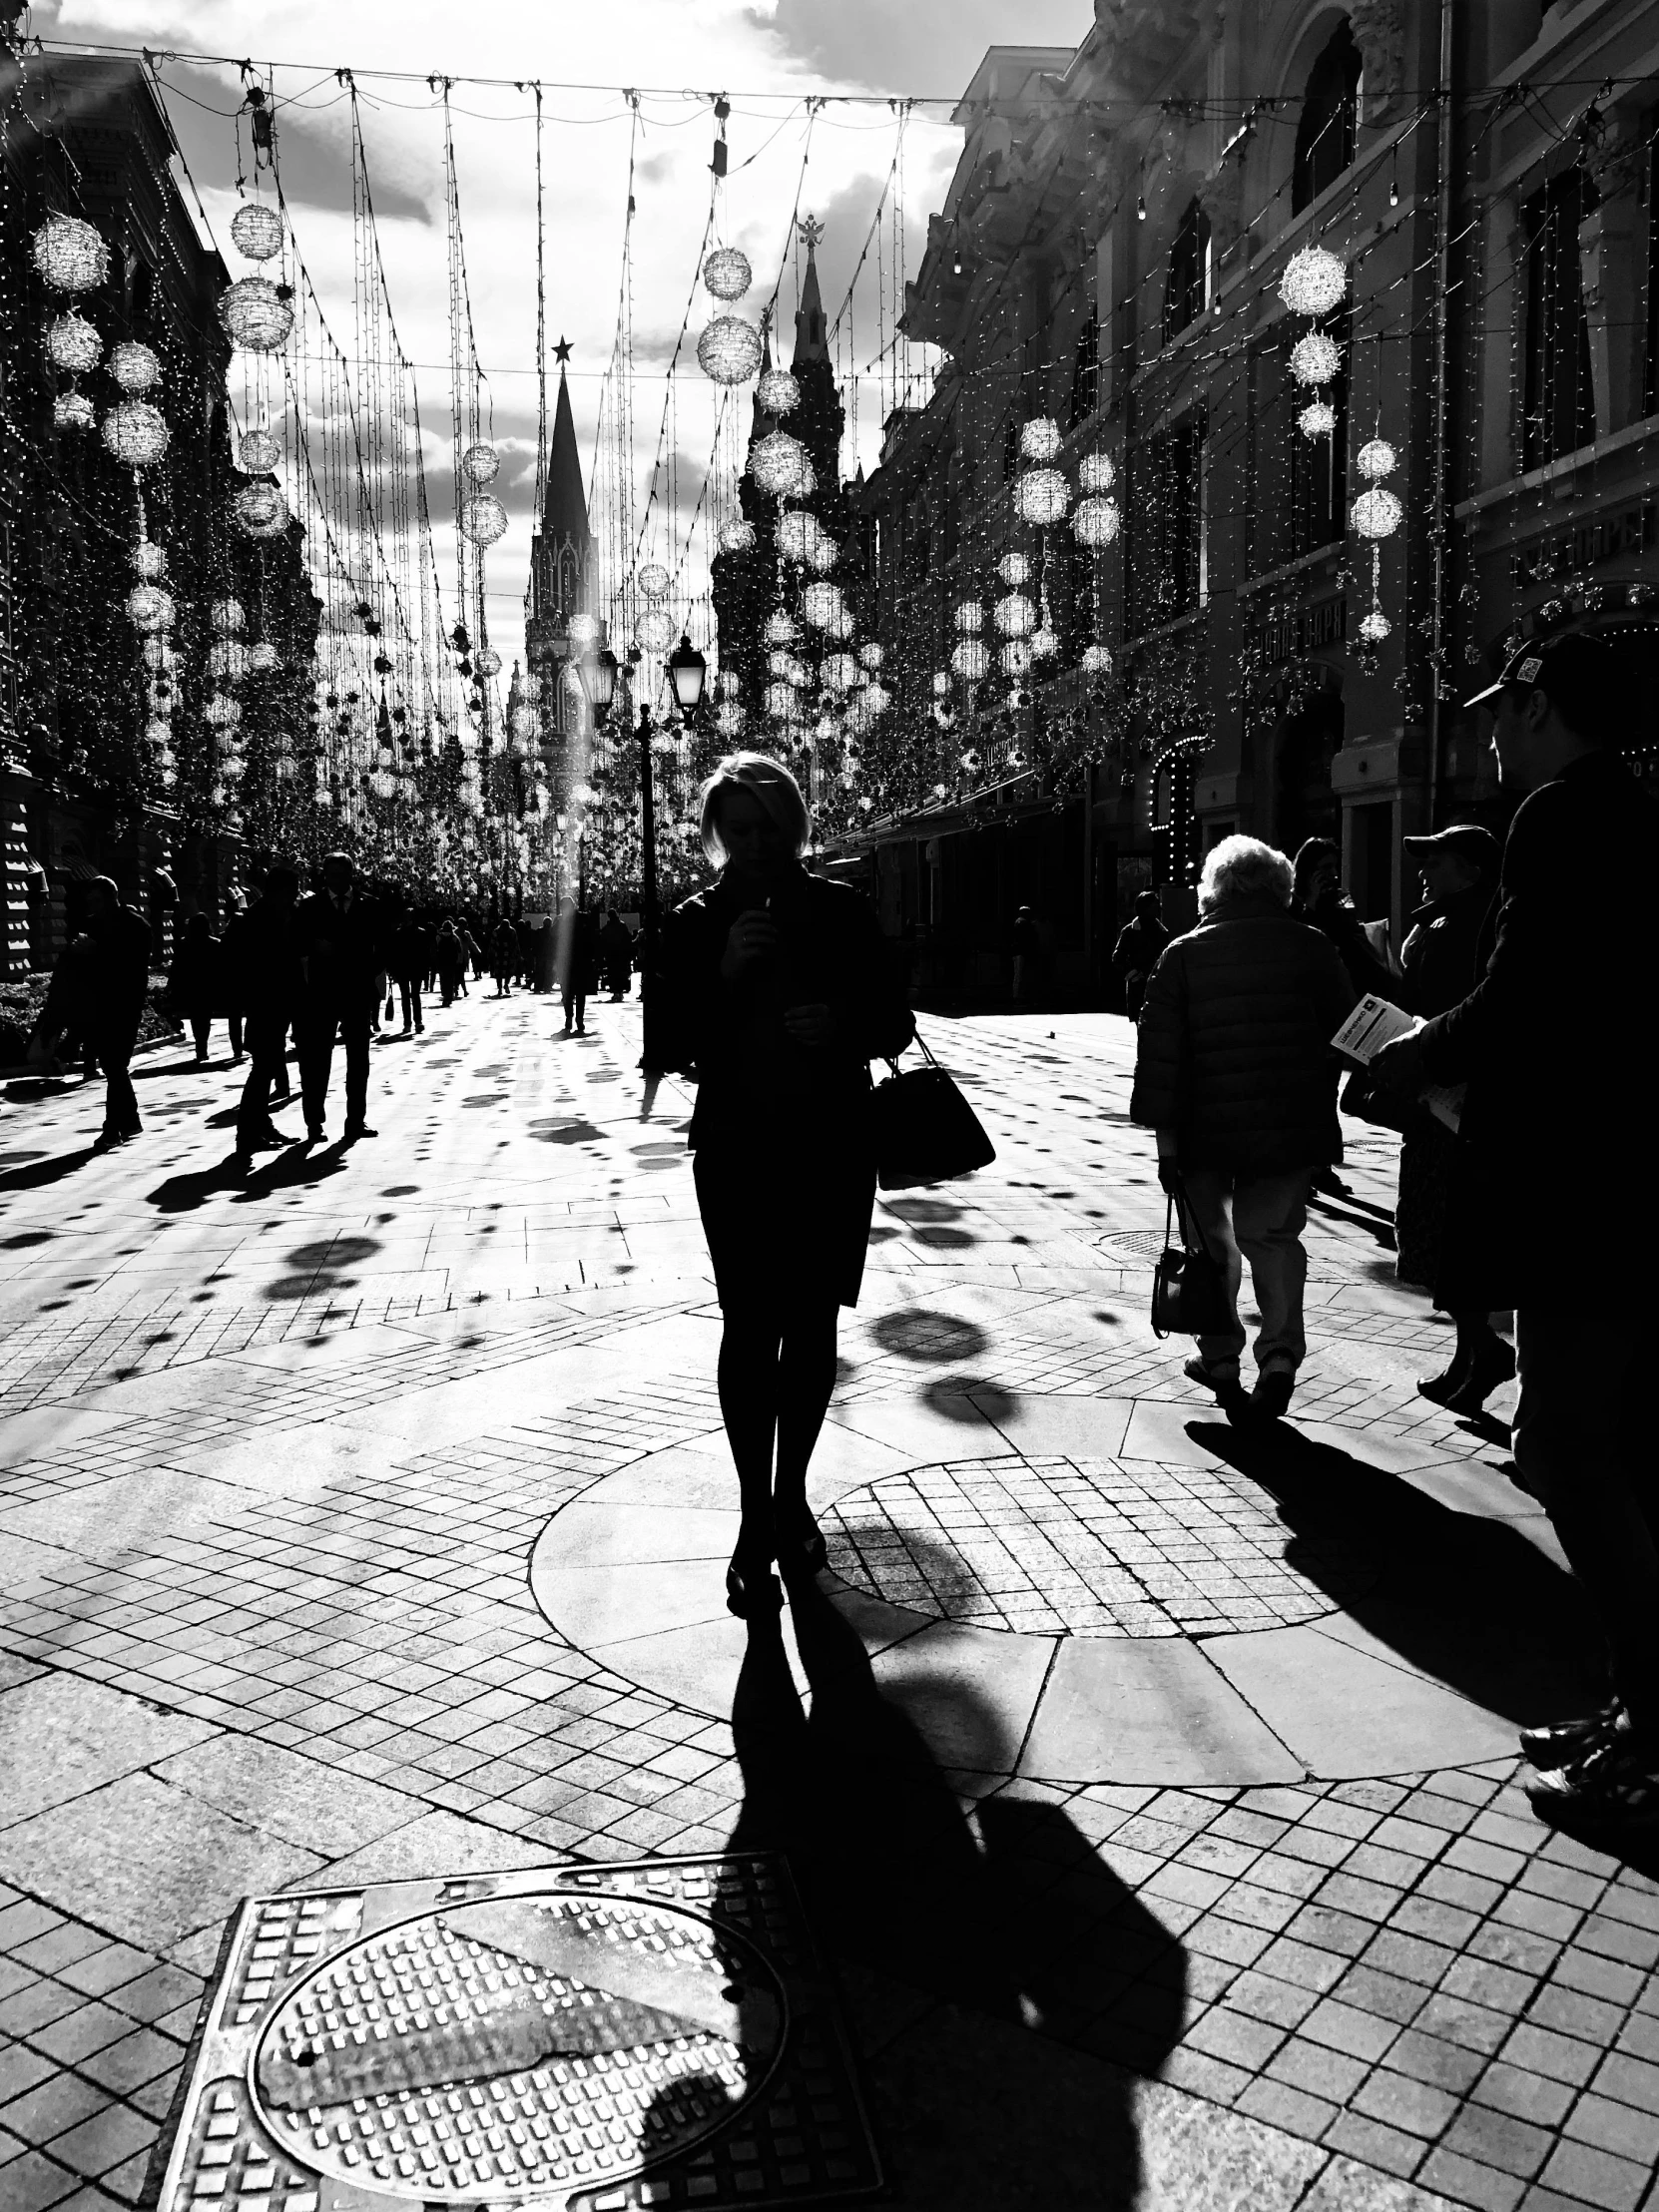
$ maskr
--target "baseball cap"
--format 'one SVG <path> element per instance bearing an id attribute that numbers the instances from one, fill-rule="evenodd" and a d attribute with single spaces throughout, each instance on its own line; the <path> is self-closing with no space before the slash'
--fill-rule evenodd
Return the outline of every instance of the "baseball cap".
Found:
<path id="1" fill-rule="evenodd" d="M 1500 858 L 1499 842 L 1491 832 L 1479 825 L 1463 824 L 1451 826 L 1437 832 L 1403 836 L 1401 843 L 1406 853 L 1448 852 L 1465 859 L 1486 873 L 1495 872 Z"/>
<path id="2" fill-rule="evenodd" d="M 1598 637 L 1579 632 L 1527 643 L 1507 658 L 1495 682 L 1463 703 L 1465 709 L 1492 704 L 1505 690 L 1541 689 L 1575 729 L 1599 706 L 1605 712 L 1613 706 L 1609 694 L 1616 678 L 1613 657 L 1608 645 Z"/>

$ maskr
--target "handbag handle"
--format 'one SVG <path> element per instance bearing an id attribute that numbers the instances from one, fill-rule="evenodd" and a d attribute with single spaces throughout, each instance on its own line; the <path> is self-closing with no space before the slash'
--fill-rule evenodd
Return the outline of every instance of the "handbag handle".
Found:
<path id="1" fill-rule="evenodd" d="M 1184 1184 L 1177 1178 L 1178 1194 L 1166 1192 L 1166 1219 L 1165 1242 L 1169 1244 L 1172 1217 L 1177 1218 L 1181 1224 L 1184 1242 L 1186 1222 L 1190 1219 L 1199 1250 L 1212 1266 L 1220 1267 L 1221 1263 L 1210 1253 L 1206 1237 L 1186 1195 Z"/>
<path id="2" fill-rule="evenodd" d="M 920 1048 L 923 1058 L 928 1065 L 936 1067 L 938 1064 L 927 1046 L 918 1029 L 913 1031 L 912 1042 Z M 885 1063 L 895 1076 L 898 1072 L 897 1057 L 882 1055 Z"/>

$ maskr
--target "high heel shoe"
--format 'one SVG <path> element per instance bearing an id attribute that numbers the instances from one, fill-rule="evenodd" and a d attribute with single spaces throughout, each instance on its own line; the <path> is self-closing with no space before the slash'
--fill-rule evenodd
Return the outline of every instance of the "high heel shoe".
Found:
<path id="1" fill-rule="evenodd" d="M 779 1563 L 781 1571 L 787 1576 L 793 1573 L 816 1575 L 828 1567 L 827 1539 L 810 1513 L 806 1513 L 798 1525 L 798 1532 L 779 1537 Z"/>
<path id="2" fill-rule="evenodd" d="M 1515 1355 L 1508 1343 L 1495 1336 L 1477 1350 L 1458 1388 L 1443 1400 L 1448 1410 L 1465 1417 L 1478 1416 L 1491 1392 L 1512 1379 L 1516 1371 Z"/>
<path id="3" fill-rule="evenodd" d="M 781 1612 L 784 1592 L 778 1579 L 767 1567 L 760 1570 L 746 1570 L 735 1555 L 726 1573 L 726 1599 L 728 1610 L 739 1619 L 749 1619 L 761 1615 Z"/>

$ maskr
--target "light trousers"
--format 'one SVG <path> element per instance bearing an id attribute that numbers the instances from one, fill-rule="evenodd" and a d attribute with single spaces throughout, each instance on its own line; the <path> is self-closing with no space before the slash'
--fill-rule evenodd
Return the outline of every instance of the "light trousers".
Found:
<path id="1" fill-rule="evenodd" d="M 1258 1370 L 1295 1373 L 1306 1353 L 1302 1308 L 1308 1261 L 1302 1242 L 1313 1169 L 1302 1168 L 1275 1175 L 1238 1177 L 1225 1170 L 1195 1169 L 1183 1175 L 1189 1209 L 1207 1251 L 1225 1270 L 1231 1325 L 1227 1331 L 1198 1338 L 1200 1358 L 1221 1375 L 1236 1374 L 1247 1339 L 1237 1311 L 1244 1261 L 1248 1259 L 1261 1322 L 1254 1351 Z M 1187 1249 L 1196 1249 L 1192 1221 L 1183 1225 Z"/>

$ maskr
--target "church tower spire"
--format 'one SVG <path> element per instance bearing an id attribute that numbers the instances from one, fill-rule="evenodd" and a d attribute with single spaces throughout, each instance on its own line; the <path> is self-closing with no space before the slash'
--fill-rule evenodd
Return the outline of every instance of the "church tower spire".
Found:
<path id="1" fill-rule="evenodd" d="M 527 657 L 531 673 L 539 680 L 545 733 L 550 740 L 562 739 L 575 716 L 562 679 L 572 651 L 569 629 L 573 617 L 589 612 L 594 586 L 595 550 L 566 374 L 571 347 L 562 337 L 553 350 L 560 370 L 551 444 L 547 459 L 541 506 L 533 528 L 530 568 L 525 600 Z"/>
<path id="2" fill-rule="evenodd" d="M 825 235 L 825 226 L 810 215 L 798 224 L 799 235 L 808 248 L 808 262 L 796 317 L 796 346 L 793 366 L 797 371 L 808 362 L 829 360 L 826 320 L 816 263 L 816 247 Z"/>

